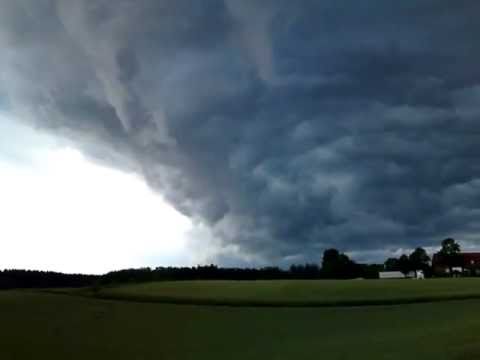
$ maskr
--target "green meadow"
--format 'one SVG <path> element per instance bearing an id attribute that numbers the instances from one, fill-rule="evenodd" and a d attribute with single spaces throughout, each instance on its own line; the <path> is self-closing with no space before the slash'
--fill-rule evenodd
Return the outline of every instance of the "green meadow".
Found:
<path id="1" fill-rule="evenodd" d="M 480 298 L 480 278 L 460 278 L 456 279 L 444 278 L 442 279 L 416 280 L 408 279 L 400 280 L 300 280 L 248 281 L 181 281 L 145 283 L 101 289 L 96 295 L 103 298 L 170 303 L 183 303 L 213 305 L 250 306 L 345 306 L 378 305 L 439 301 L 446 300 Z"/>
<path id="2" fill-rule="evenodd" d="M 0 360 L 45 359 L 132 359 L 137 360 L 146 359 L 305 359 L 360 360 L 382 359 L 463 360 L 480 358 L 480 299 L 452 300 L 452 296 L 465 297 L 480 296 L 480 282 L 476 279 L 443 279 L 419 281 L 410 280 L 392 281 L 325 281 L 187 282 L 143 284 L 104 289 L 96 293 L 63 290 L 57 293 L 21 290 L 0 292 Z M 395 299 L 402 304 L 392 305 L 370 305 L 367 300 L 383 300 L 390 302 Z M 204 299 L 229 300 L 236 306 L 220 306 L 214 302 L 207 304 Z M 404 299 L 425 301 L 429 295 L 435 302 L 403 303 Z M 203 300 L 198 305 L 187 304 L 183 299 Z M 261 301 L 264 306 L 247 306 L 251 301 Z M 357 306 L 346 306 L 345 300 L 358 301 Z M 290 301 L 294 307 L 285 306 Z"/>

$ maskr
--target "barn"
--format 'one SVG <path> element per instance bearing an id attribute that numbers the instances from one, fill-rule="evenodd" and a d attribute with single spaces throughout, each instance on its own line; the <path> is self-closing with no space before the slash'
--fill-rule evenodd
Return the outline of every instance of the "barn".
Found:
<path id="1" fill-rule="evenodd" d="M 379 278 L 382 279 L 401 279 L 405 278 L 405 276 L 402 272 L 398 271 L 382 271 L 380 272 L 379 273 Z"/>
<path id="2" fill-rule="evenodd" d="M 457 255 L 456 259 L 452 263 L 452 271 L 458 273 L 466 273 L 470 275 L 480 275 L 480 252 L 462 252 Z M 449 274 L 450 268 L 445 259 L 441 254 L 437 253 L 433 255 L 432 264 L 433 270 L 435 274 Z"/>
<path id="3" fill-rule="evenodd" d="M 383 271 L 379 272 L 379 278 L 382 279 L 395 279 L 416 278 L 424 278 L 423 271 L 419 270 L 420 271 L 411 271 L 406 274 L 403 273 L 399 271 Z"/>

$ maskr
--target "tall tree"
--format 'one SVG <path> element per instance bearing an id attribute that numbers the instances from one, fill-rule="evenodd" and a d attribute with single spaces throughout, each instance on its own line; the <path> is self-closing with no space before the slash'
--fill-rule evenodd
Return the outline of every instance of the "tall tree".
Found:
<path id="1" fill-rule="evenodd" d="M 322 273 L 324 277 L 331 278 L 350 278 L 360 276 L 360 271 L 356 263 L 351 260 L 348 256 L 340 252 L 336 249 L 331 248 L 324 251 L 322 262 Z"/>
<path id="2" fill-rule="evenodd" d="M 412 270 L 412 266 L 408 256 L 404 254 L 403 255 L 402 254 L 398 260 L 398 262 L 399 270 L 405 275 Z"/>
<path id="3" fill-rule="evenodd" d="M 332 248 L 324 251 L 322 261 L 322 271 L 326 277 L 334 277 L 336 272 L 337 272 L 339 262 L 340 254 L 338 250 L 336 249 Z"/>
<path id="4" fill-rule="evenodd" d="M 430 258 L 427 253 L 426 250 L 420 247 L 418 247 L 409 255 L 409 259 L 412 269 L 415 270 L 421 270 L 425 271 L 429 268 L 429 264 Z"/>
<path id="5" fill-rule="evenodd" d="M 451 275 L 453 266 L 459 265 L 459 254 L 461 250 L 460 245 L 452 238 L 446 238 L 441 243 L 441 249 L 439 253 L 444 262 L 448 267 Z"/>

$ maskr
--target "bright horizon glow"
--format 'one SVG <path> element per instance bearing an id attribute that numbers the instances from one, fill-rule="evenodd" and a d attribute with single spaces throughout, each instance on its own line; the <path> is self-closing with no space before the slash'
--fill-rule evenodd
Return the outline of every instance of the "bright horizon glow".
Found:
<path id="1" fill-rule="evenodd" d="M 187 250 L 189 233 L 192 229 L 192 222 L 164 201 L 162 197 L 152 191 L 138 175 L 125 173 L 90 162 L 77 150 L 69 147 L 50 147 L 32 149 L 32 162 L 14 162 L 0 158 L 0 243 L 0 269 L 15 268 L 46 270 L 66 272 L 99 273 L 125 268 L 134 267 L 190 264 Z"/>

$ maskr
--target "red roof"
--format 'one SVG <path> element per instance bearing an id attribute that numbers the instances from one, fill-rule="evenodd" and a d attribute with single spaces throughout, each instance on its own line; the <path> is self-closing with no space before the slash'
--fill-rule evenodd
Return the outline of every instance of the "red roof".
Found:
<path id="1" fill-rule="evenodd" d="M 465 266 L 472 265 L 480 265 L 480 252 L 471 252 L 469 253 L 461 253 L 464 263 Z"/>
<path id="2" fill-rule="evenodd" d="M 459 262 L 461 262 L 463 266 L 480 266 L 480 252 L 462 252 L 458 254 L 459 256 Z M 437 253 L 433 256 L 432 262 L 434 266 L 437 265 L 441 265 L 440 266 L 444 265 L 442 257 L 443 256 Z"/>

